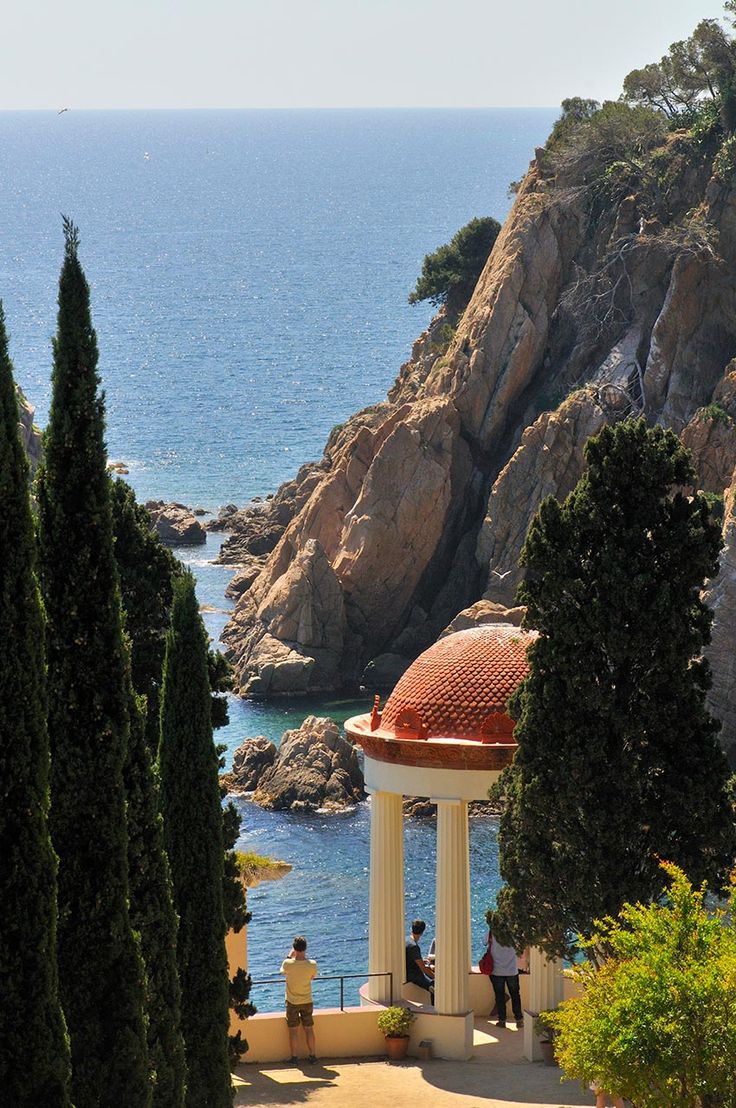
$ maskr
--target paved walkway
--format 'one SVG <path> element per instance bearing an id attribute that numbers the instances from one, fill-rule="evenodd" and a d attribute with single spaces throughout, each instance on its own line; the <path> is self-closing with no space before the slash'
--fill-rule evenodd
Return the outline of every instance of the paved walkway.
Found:
<path id="1" fill-rule="evenodd" d="M 431 1061 L 423 1063 L 412 1058 L 402 1063 L 388 1063 L 385 1059 L 337 1060 L 321 1059 L 317 1066 L 301 1065 L 295 1068 L 287 1064 L 241 1065 L 236 1072 L 235 1106 L 282 1106 L 307 1105 L 314 1108 L 452 1108 L 559 1108 L 593 1104 L 594 1098 L 576 1084 L 562 1083 L 560 1070 L 537 1063 L 529 1063 L 521 1058 L 521 1034 L 512 1027 L 498 1029 L 486 1020 L 478 1019 L 475 1024 L 474 1057 L 468 1062 Z"/>

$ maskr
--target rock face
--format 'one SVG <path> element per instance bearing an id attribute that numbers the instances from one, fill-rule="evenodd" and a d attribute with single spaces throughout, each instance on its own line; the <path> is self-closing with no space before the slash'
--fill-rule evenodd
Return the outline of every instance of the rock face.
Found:
<path id="1" fill-rule="evenodd" d="M 202 525 L 189 508 L 184 505 L 176 503 L 166 503 L 162 501 L 147 501 L 145 506 L 151 517 L 152 528 L 165 544 L 172 546 L 202 544 L 206 542 L 206 531 Z"/>
<path id="2" fill-rule="evenodd" d="M 340 810 L 364 799 L 364 781 L 355 749 L 342 735 L 336 723 L 330 719 L 311 716 L 306 718 L 299 729 L 285 732 L 274 763 L 261 774 L 252 800 L 268 809 L 303 811 L 322 809 Z"/>
<path id="3" fill-rule="evenodd" d="M 230 518 L 233 534 L 223 548 L 222 559 L 248 566 L 225 636 L 242 690 L 257 695 L 328 689 L 359 682 L 365 670 L 414 659 L 457 617 L 483 618 L 479 600 L 512 609 L 519 579 L 518 558 L 530 519 L 545 495 L 566 496 L 582 472 L 584 443 L 604 425 L 636 414 L 674 429 L 693 450 L 700 487 L 722 493 L 736 461 L 736 201 L 736 192 L 710 176 L 711 158 L 693 158 L 682 135 L 670 135 L 661 154 L 669 176 L 667 216 L 654 221 L 635 190 L 602 208 L 593 192 L 533 162 L 450 344 L 441 314 L 417 342 L 386 402 L 362 411 L 332 433 L 320 462 L 306 466 L 271 499 Z M 692 211 L 707 234 L 692 229 Z"/>
<path id="4" fill-rule="evenodd" d="M 734 647 L 734 629 L 736 625 L 736 471 L 725 497 L 723 532 L 724 548 L 721 556 L 719 573 L 711 583 L 704 598 L 715 611 L 711 634 L 712 638 L 707 654 L 713 673 L 713 684 L 707 699 L 709 711 L 722 722 L 721 741 L 733 769 L 736 770 L 736 698 L 733 693 L 736 686 L 736 651 Z"/>
<path id="5" fill-rule="evenodd" d="M 42 456 L 42 438 L 40 430 L 34 424 L 35 409 L 26 398 L 20 388 L 16 386 L 19 415 L 19 425 L 21 440 L 28 458 L 31 479 L 34 475 Z"/>
<path id="6" fill-rule="evenodd" d="M 231 773 L 221 775 L 221 781 L 230 793 L 245 793 L 254 791 L 262 775 L 276 760 L 278 751 L 276 745 L 264 736 L 259 736 L 252 738 L 246 738 L 234 753 Z"/>

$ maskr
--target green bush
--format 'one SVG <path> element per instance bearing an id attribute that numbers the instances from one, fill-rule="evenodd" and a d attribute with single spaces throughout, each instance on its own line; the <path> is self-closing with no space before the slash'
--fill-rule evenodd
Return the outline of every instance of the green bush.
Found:
<path id="1" fill-rule="evenodd" d="M 449 243 L 439 247 L 432 253 L 425 256 L 421 274 L 414 289 L 408 297 L 410 305 L 427 299 L 437 306 L 446 305 L 451 313 L 459 314 L 466 306 L 482 271 L 501 228 L 499 222 L 491 217 L 473 219 L 456 233 Z"/>
<path id="2" fill-rule="evenodd" d="M 732 418 L 722 405 L 717 401 L 711 403 L 703 408 L 700 413 L 700 417 L 714 422 L 728 424 L 732 422 Z"/>
<path id="3" fill-rule="evenodd" d="M 393 1006 L 385 1009 L 379 1015 L 377 1021 L 378 1030 L 388 1038 L 405 1037 L 409 1035 L 411 1025 L 416 1017 L 408 1008 Z"/>
<path id="4" fill-rule="evenodd" d="M 555 1051 L 557 1059 L 566 1076 L 586 1082 L 594 1081 L 637 1104 L 638 1108 L 691 1108 L 695 1105 L 736 1108 L 734 1065 L 736 1047 L 736 885 L 732 886 L 730 904 L 708 911 L 704 887 L 695 890 L 680 869 L 670 864 L 663 865 L 671 883 L 663 901 L 646 905 L 626 905 L 617 920 L 605 919 L 591 942 L 610 953 L 600 969 L 587 962 L 573 968 L 573 975 L 583 987 L 582 995 L 564 1002 L 557 1011 L 544 1014 L 556 1030 Z"/>
<path id="5" fill-rule="evenodd" d="M 720 181 L 725 184 L 732 184 L 736 179 L 736 135 L 732 135 L 724 141 L 715 157 L 713 165 L 713 174 Z"/>

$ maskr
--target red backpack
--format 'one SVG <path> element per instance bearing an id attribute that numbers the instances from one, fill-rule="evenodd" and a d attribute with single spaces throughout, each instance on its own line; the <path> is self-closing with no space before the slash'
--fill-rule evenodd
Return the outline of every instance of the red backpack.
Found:
<path id="1" fill-rule="evenodd" d="M 479 963 L 479 969 L 480 973 L 489 976 L 493 974 L 493 957 L 491 951 L 492 934 L 489 931 L 487 941 L 487 949 L 481 957 Z"/>

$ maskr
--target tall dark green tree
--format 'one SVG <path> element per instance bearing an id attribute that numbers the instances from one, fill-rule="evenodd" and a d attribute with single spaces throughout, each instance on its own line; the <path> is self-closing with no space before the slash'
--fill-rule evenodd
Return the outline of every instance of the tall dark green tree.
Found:
<path id="1" fill-rule="evenodd" d="M 171 866 L 175 906 L 179 916 L 177 953 L 182 994 L 182 1024 L 187 1060 L 187 1104 L 192 1108 L 227 1108 L 233 1102 L 228 1052 L 229 992 L 223 897 L 223 873 L 224 859 L 223 821 L 218 774 L 218 754 L 212 738 L 212 707 L 207 638 L 199 612 L 192 576 L 187 574 L 175 582 L 170 631 L 167 638 L 161 708 L 160 773 L 164 839 Z"/>
<path id="2" fill-rule="evenodd" d="M 166 640 L 173 594 L 173 580 L 183 572 L 182 565 L 151 528 L 149 515 L 145 508 L 137 503 L 133 489 L 122 480 L 111 478 L 114 547 L 127 633 L 130 637 L 132 682 L 136 693 L 146 698 L 146 734 L 153 761 L 157 757 L 160 728 L 160 695 Z"/>
<path id="3" fill-rule="evenodd" d="M 726 787 L 729 769 L 717 740 L 719 726 L 704 707 L 710 672 L 701 652 L 709 640 L 710 614 L 698 596 L 704 580 L 715 573 L 721 537 L 704 498 L 671 491 L 695 481 L 689 455 L 671 432 L 630 421 L 604 431 L 586 444 L 587 471 L 563 504 L 548 497 L 532 521 L 521 558 L 529 573 L 519 599 L 528 606 L 524 624 L 540 633 L 530 650 L 531 672 L 515 698 L 517 754 L 501 785 L 507 803 L 500 822 L 501 914 L 517 941 L 536 943 L 555 955 L 568 951 L 576 936 L 590 937 L 595 919 L 617 914 L 624 902 L 649 901 L 660 892 L 660 858 L 679 864 L 694 883 L 721 887 L 734 858 L 734 827 Z"/>
<path id="4" fill-rule="evenodd" d="M 142 959 L 129 921 L 126 810 L 123 774 L 129 735 L 127 654 L 122 634 L 120 599 L 113 550 L 110 495 L 104 439 L 104 399 L 98 394 L 97 345 L 90 314 L 89 289 L 78 258 L 78 232 L 65 220 L 65 253 L 60 279 L 57 333 L 54 340 L 53 394 L 39 485 L 39 534 L 42 587 L 48 622 L 49 733 L 51 748 L 51 835 L 59 858 L 58 889 L 59 904 L 58 955 L 60 993 L 71 1039 L 73 1100 L 78 1108 L 107 1105 L 146 1106 L 151 1102 L 143 1011 L 144 987 Z"/>
<path id="5" fill-rule="evenodd" d="M 56 953 L 56 859 L 49 836 L 49 749 L 47 728 L 43 614 L 36 575 L 36 551 L 28 488 L 28 468 L 18 429 L 18 410 L 2 307 L 0 302 L 0 641 L 2 653 L 0 668 L 0 929 L 0 1096 L 18 1108 L 34 1108 L 41 1104 L 62 1108 L 69 1105 L 69 1045 L 58 993 Z"/>
<path id="6" fill-rule="evenodd" d="M 127 801 L 128 851 L 131 925 L 139 936 L 146 975 L 147 1044 L 153 1082 L 152 1108 L 182 1108 L 185 1102 L 186 1072 L 184 1046 L 181 1030 L 181 996 L 176 955 L 177 918 L 173 905 L 173 893 L 168 859 L 164 849 L 157 780 L 146 738 L 145 702 L 130 689 L 130 736 L 124 776 Z"/>

